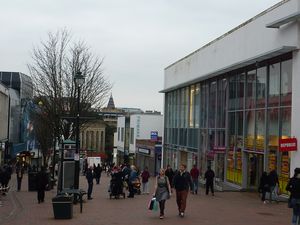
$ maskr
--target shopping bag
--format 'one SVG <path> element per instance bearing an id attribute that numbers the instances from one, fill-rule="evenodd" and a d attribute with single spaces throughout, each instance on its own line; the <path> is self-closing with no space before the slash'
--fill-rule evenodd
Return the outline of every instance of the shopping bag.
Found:
<path id="1" fill-rule="evenodd" d="M 148 209 L 151 210 L 152 210 L 156 211 L 158 207 L 157 204 L 156 198 L 154 197 L 149 201 L 148 205 Z"/>
<path id="2" fill-rule="evenodd" d="M 152 211 L 155 211 L 155 213 L 158 209 L 158 201 L 155 200 L 157 199 L 155 199 Z"/>

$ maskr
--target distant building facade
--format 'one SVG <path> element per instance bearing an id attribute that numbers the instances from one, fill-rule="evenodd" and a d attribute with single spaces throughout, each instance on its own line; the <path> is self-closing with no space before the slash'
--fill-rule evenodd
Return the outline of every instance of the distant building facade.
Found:
<path id="1" fill-rule="evenodd" d="M 30 132 L 32 131 L 29 118 L 29 113 L 31 106 L 30 102 L 31 102 L 33 95 L 33 85 L 31 77 L 22 73 L 18 72 L 0 72 L 0 82 L 9 89 L 9 121 L 8 136 L 9 148 L 6 157 L 10 158 L 15 156 L 19 153 L 23 151 L 30 151 L 28 143 L 33 143 L 34 141 L 28 138 L 33 138 Z"/>
<path id="2" fill-rule="evenodd" d="M 128 163 L 132 164 L 135 163 L 136 155 L 136 141 L 139 139 L 151 139 L 151 132 L 157 132 L 157 136 L 162 136 L 163 128 L 163 116 L 160 114 L 142 113 L 144 114 L 135 114 L 123 116 L 118 118 L 117 133 L 117 144 L 116 144 L 118 152 L 117 153 L 118 159 L 118 163 Z"/>

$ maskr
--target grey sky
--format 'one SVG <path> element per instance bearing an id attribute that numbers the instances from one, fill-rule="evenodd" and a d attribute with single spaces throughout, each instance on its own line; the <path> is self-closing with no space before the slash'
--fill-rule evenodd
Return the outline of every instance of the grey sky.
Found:
<path id="1" fill-rule="evenodd" d="M 85 40 L 95 54 L 105 58 L 104 63 L 105 74 L 114 85 L 112 92 L 117 107 L 137 107 L 142 109 L 163 110 L 163 95 L 157 92 L 163 88 L 163 76 L 165 67 L 195 50 L 276 3 L 281 0 L 172 0 L 40 0 L 0 0 L 1 11 L 0 18 L 1 31 L 0 42 L 0 71 L 18 71 L 28 74 L 26 64 L 31 62 L 30 52 L 33 46 L 39 44 L 40 40 L 45 39 L 47 32 L 56 30 L 64 27 L 71 31 L 75 39 Z"/>

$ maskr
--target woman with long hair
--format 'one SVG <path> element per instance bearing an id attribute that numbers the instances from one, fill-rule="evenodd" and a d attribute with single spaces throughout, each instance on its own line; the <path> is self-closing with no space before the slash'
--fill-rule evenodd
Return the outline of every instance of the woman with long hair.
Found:
<path id="1" fill-rule="evenodd" d="M 171 188 L 168 177 L 165 174 L 165 169 L 161 168 L 160 171 L 159 175 L 156 178 L 155 184 L 154 195 L 156 199 L 159 203 L 160 213 L 160 217 L 158 218 L 163 219 L 164 217 L 165 203 L 167 199 L 169 199 L 171 195 Z"/>

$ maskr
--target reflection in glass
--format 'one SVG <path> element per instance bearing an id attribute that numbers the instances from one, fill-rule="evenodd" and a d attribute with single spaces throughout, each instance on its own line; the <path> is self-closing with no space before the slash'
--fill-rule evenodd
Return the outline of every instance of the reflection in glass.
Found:
<path id="1" fill-rule="evenodd" d="M 256 147 L 256 151 L 263 152 L 264 152 L 265 140 L 265 111 L 263 110 L 257 110 L 256 113 L 256 138 L 255 143 Z"/>
<path id="2" fill-rule="evenodd" d="M 281 105 L 284 106 L 289 106 L 291 105 L 292 97 L 292 60 L 288 60 L 283 62 L 282 61 L 281 68 Z"/>
<path id="3" fill-rule="evenodd" d="M 237 109 L 243 109 L 244 107 L 244 97 L 245 81 L 245 75 L 243 72 L 242 74 L 238 74 L 237 91 L 237 100 L 236 105 L 237 103 Z"/>
<path id="4" fill-rule="evenodd" d="M 210 128 L 214 128 L 215 126 L 216 110 L 216 97 L 217 89 L 217 85 L 216 81 L 215 81 L 210 84 L 209 105 L 209 126 Z"/>
<path id="5" fill-rule="evenodd" d="M 193 84 L 190 88 L 190 94 L 189 98 L 190 96 L 189 107 L 189 127 L 192 128 L 194 127 L 194 99 L 195 91 L 195 87 Z"/>
<path id="6" fill-rule="evenodd" d="M 252 70 L 252 71 L 247 72 L 247 80 L 246 103 L 246 108 L 251 109 L 253 109 L 255 106 L 255 93 L 256 75 L 256 70 Z"/>
<path id="7" fill-rule="evenodd" d="M 229 110 L 233 110 L 236 109 L 236 89 L 237 91 L 236 86 L 237 82 L 236 81 L 236 75 L 234 75 L 229 78 Z"/>
<path id="8" fill-rule="evenodd" d="M 282 125 L 281 123 L 282 130 L 281 132 L 282 138 L 287 138 L 291 136 L 291 108 L 289 107 L 287 108 L 282 108 L 281 111 L 281 119 Z"/>
<path id="9" fill-rule="evenodd" d="M 245 123 L 246 130 L 245 137 L 245 149 L 252 151 L 254 151 L 255 150 L 254 145 L 255 120 L 255 111 L 253 110 L 249 111 L 246 111 L 245 120 L 246 120 Z"/>
<path id="10" fill-rule="evenodd" d="M 257 108 L 264 108 L 265 106 L 266 100 L 266 96 L 267 78 L 267 67 L 262 67 L 257 69 L 257 73 L 256 88 L 256 104 Z"/>
<path id="11" fill-rule="evenodd" d="M 200 84 L 197 84 L 195 90 L 195 101 L 194 99 L 195 105 L 194 103 L 195 107 L 195 128 L 199 128 L 200 112 Z"/>
<path id="12" fill-rule="evenodd" d="M 276 63 L 278 64 L 274 64 L 270 65 L 269 82 L 269 106 L 278 106 L 279 104 L 279 99 L 280 81 L 280 63 Z"/>

